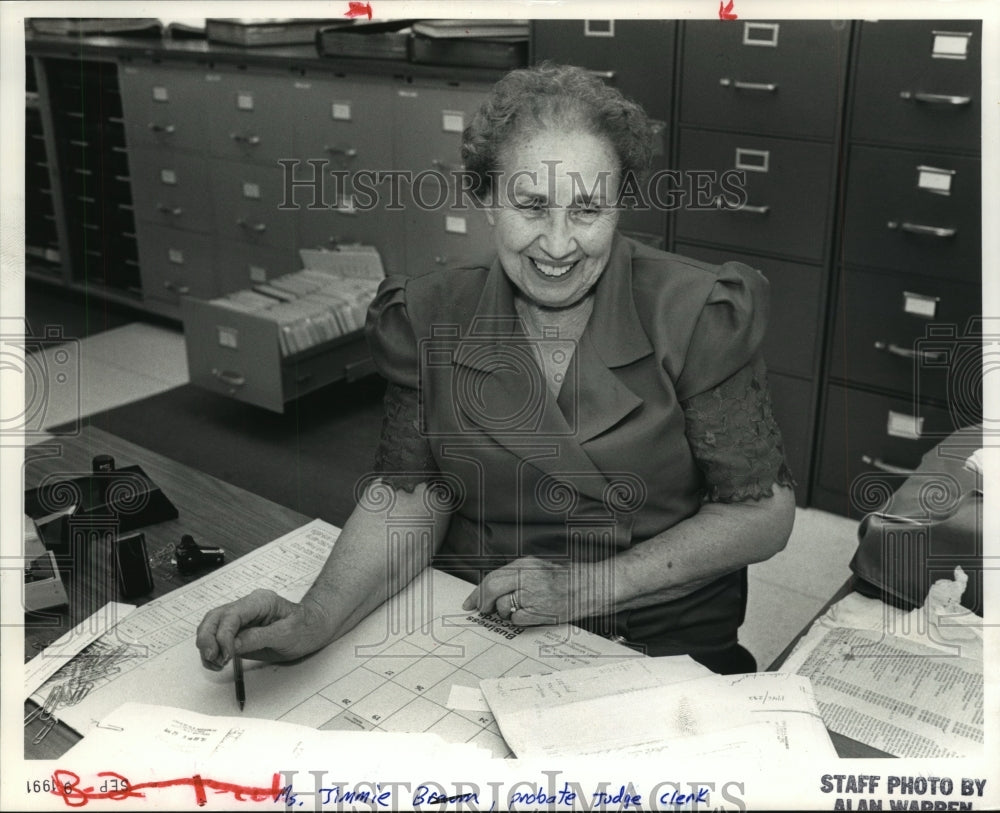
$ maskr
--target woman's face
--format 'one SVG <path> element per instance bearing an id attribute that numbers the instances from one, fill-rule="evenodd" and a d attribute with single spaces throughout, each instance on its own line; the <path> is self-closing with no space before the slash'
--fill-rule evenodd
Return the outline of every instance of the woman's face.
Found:
<path id="1" fill-rule="evenodd" d="M 517 137 L 501 151 L 501 174 L 494 185 L 495 207 L 486 212 L 494 232 L 500 263 L 512 283 L 529 299 L 542 307 L 565 308 L 581 300 L 601 277 L 609 258 L 619 211 L 613 206 L 617 197 L 620 171 L 614 150 L 608 140 L 583 132 L 546 128 Z"/>

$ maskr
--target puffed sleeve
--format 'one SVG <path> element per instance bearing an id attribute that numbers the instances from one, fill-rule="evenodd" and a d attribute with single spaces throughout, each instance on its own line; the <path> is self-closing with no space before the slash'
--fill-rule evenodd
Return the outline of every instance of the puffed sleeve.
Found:
<path id="1" fill-rule="evenodd" d="M 387 379 L 382 426 L 373 469 L 389 485 L 412 492 L 419 483 L 432 480 L 437 468 L 428 440 L 419 430 L 420 401 L 417 342 L 406 308 L 406 278 L 387 278 L 382 284 L 368 311 L 365 330 L 370 351 L 378 371 Z"/>
<path id="2" fill-rule="evenodd" d="M 678 389 L 684 414 L 687 439 L 706 483 L 706 501 L 733 502 L 770 496 L 773 484 L 795 486 L 785 460 L 780 430 L 773 416 L 767 384 L 766 369 L 760 349 L 768 318 L 768 283 L 760 273 L 740 263 L 728 263 L 720 268 L 720 275 L 703 308 L 690 343 Z"/>

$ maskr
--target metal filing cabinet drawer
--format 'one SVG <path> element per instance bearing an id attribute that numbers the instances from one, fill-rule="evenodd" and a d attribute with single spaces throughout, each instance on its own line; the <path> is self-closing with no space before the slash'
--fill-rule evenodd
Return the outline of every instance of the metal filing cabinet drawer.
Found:
<path id="1" fill-rule="evenodd" d="M 866 21 L 861 23 L 851 137 L 855 139 L 888 142 L 915 146 L 978 151 L 980 147 L 980 84 L 981 22 L 974 20 L 958 20 L 900 21 Z"/>
<path id="2" fill-rule="evenodd" d="M 762 347 L 765 360 L 769 370 L 811 378 L 816 366 L 818 333 L 822 315 L 820 311 L 821 293 L 821 271 L 820 267 L 679 243 L 674 247 L 677 253 L 717 264 L 732 260 L 740 261 L 762 272 L 770 284 L 770 310 L 768 328 Z"/>
<path id="3" fill-rule="evenodd" d="M 213 117 L 210 140 L 211 152 L 219 157 L 274 164 L 279 158 L 293 158 L 294 130 L 298 103 L 306 98 L 309 82 L 297 82 L 291 78 L 241 71 L 234 73 L 211 73 L 206 75 L 206 84 L 210 91 L 205 96 Z"/>
<path id="4" fill-rule="evenodd" d="M 426 212 L 420 211 L 408 213 L 407 222 L 407 264 L 406 273 L 410 275 L 439 267 L 463 267 L 489 265 L 495 255 L 493 238 L 484 213 L 479 211 L 456 212 L 448 210 Z"/>
<path id="5" fill-rule="evenodd" d="M 220 160 L 212 164 L 212 186 L 214 193 L 216 230 L 219 238 L 239 241 L 249 245 L 258 245 L 291 251 L 296 247 L 296 224 L 298 212 L 295 208 L 281 209 L 285 194 L 283 170 L 279 167 Z"/>
<path id="6" fill-rule="evenodd" d="M 209 298 L 217 294 L 213 264 L 213 240 L 210 236 L 181 231 L 140 221 L 136 223 L 143 296 L 175 305 L 179 304 L 183 296 Z"/>
<path id="7" fill-rule="evenodd" d="M 683 83 L 681 92 L 680 121 L 687 124 L 732 128 L 744 131 L 824 138 L 834 138 L 844 83 L 849 26 L 839 21 L 784 21 L 776 22 L 742 21 L 725 25 L 707 21 L 686 21 L 683 31 Z"/>
<path id="8" fill-rule="evenodd" d="M 537 20 L 532 23 L 533 60 L 538 61 L 544 59 L 563 64 L 583 65 L 601 76 L 627 96 L 639 102 L 651 117 L 666 121 L 670 115 L 670 101 L 673 76 L 675 22 L 667 20 L 576 20 Z"/>
<path id="9" fill-rule="evenodd" d="M 970 394 L 975 387 L 969 376 L 982 365 L 979 341 L 966 335 L 970 320 L 981 313 L 981 293 L 978 287 L 929 278 L 917 278 L 845 269 L 840 286 L 832 348 L 830 375 L 837 378 L 897 391 L 904 394 L 944 401 Z M 955 375 L 964 381 L 955 393 Z"/>
<path id="10" fill-rule="evenodd" d="M 350 173 L 360 169 L 383 171 L 392 168 L 392 133 L 389 123 L 392 119 L 393 88 L 383 82 L 341 78 L 315 78 L 300 84 L 300 91 L 296 96 L 294 157 L 301 161 L 326 160 L 326 171 L 346 171 Z M 326 187 L 330 192 L 329 204 L 335 195 L 332 180 L 328 174 Z M 307 187 L 302 187 L 303 200 L 307 205 L 312 194 Z M 342 192 L 350 192 L 350 183 Z"/>
<path id="11" fill-rule="evenodd" d="M 711 209 L 711 201 L 720 195 L 734 200 L 734 190 L 706 179 L 704 192 L 695 192 L 676 213 L 676 235 L 680 240 L 690 239 L 734 246 L 745 250 L 778 253 L 807 260 L 821 261 L 824 256 L 825 235 L 831 201 L 830 178 L 832 147 L 827 144 L 727 133 L 703 132 L 683 129 L 680 138 L 680 169 L 692 180 L 692 170 L 715 171 L 717 180 L 724 173 L 734 169 L 745 173 L 748 201 L 741 209 Z M 704 210 L 694 210 L 691 203 L 708 208 Z"/>
<path id="12" fill-rule="evenodd" d="M 127 143 L 131 146 L 142 145 L 203 150 L 208 137 L 208 116 L 204 103 L 206 92 L 204 72 L 197 70 L 148 65 L 124 64 L 119 72 L 122 103 L 127 130 Z"/>
<path id="13" fill-rule="evenodd" d="M 146 147 L 135 147 L 130 152 L 133 204 L 136 217 L 150 222 L 189 230 L 209 233 L 214 230 L 214 221 L 211 189 L 206 187 L 206 180 L 210 179 L 209 163 L 205 158 L 180 152 Z"/>
<path id="14" fill-rule="evenodd" d="M 981 260 L 980 160 L 905 150 L 855 146 L 850 153 L 846 202 L 844 257 L 847 262 L 979 283 Z"/>
<path id="15" fill-rule="evenodd" d="M 205 301 L 186 299 L 182 306 L 189 375 L 192 383 L 211 391 L 277 412 L 283 412 L 285 402 L 333 381 L 344 379 L 353 381 L 371 372 L 373 368 L 362 331 L 356 331 L 291 356 L 283 357 L 279 345 L 277 324 L 268 318 L 219 306 Z"/>
<path id="16" fill-rule="evenodd" d="M 826 422 L 823 431 L 822 456 L 818 470 L 818 486 L 827 491 L 845 495 L 851 494 L 851 485 L 859 475 L 878 473 L 884 474 L 889 487 L 885 497 L 900 484 L 901 478 L 917 467 L 927 451 L 956 428 L 947 410 L 916 404 L 911 400 L 890 398 L 830 384 L 828 390 Z M 866 510 L 875 510 L 877 505 Z"/>

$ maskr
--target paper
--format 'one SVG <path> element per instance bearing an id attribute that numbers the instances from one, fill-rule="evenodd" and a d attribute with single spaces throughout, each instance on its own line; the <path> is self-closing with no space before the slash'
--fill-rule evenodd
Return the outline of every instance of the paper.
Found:
<path id="1" fill-rule="evenodd" d="M 449 709 L 455 709 L 481 711 L 490 711 L 490 707 L 481 690 L 461 685 L 452 685 L 446 704 Z"/>
<path id="2" fill-rule="evenodd" d="M 618 757 L 646 757 L 651 755 L 772 757 L 810 754 L 831 757 L 835 752 L 819 716 L 808 680 L 794 676 L 769 673 L 729 676 L 714 675 L 687 657 L 625 662 L 569 671 L 554 675 L 517 679 L 484 680 L 481 686 L 506 740 L 518 758 L 542 758 L 611 755 Z"/>
<path id="3" fill-rule="evenodd" d="M 210 716 L 172 707 L 138 703 L 124 703 L 106 716 L 89 736 L 77 743 L 63 758 L 70 762 L 89 760 L 93 755 L 110 764 L 137 752 L 156 753 L 158 761 L 181 755 L 218 766 L 220 759 L 234 765 L 255 761 L 265 752 L 277 765 L 295 760 L 319 765 L 330 753 L 347 754 L 366 764 L 385 762 L 404 753 L 409 759 L 445 760 L 490 757 L 489 752 L 469 744 L 448 743 L 438 735 L 427 733 L 383 733 L 373 736 L 351 731 L 321 731 L 308 726 L 244 716 Z"/>
<path id="4" fill-rule="evenodd" d="M 25 664 L 25 696 L 29 697 L 35 694 L 41 686 L 84 649 L 107 632 L 109 628 L 135 610 L 135 606 L 116 602 L 110 602 L 55 641 Z"/>
<path id="5" fill-rule="evenodd" d="M 489 711 L 448 709 L 447 699 L 454 684 L 477 689 L 481 678 L 551 672 L 595 663 L 602 658 L 641 658 L 632 650 L 569 625 L 521 629 L 496 617 L 483 617 L 460 610 L 471 585 L 448 575 L 427 569 L 405 589 L 335 643 L 295 664 L 268 664 L 245 660 L 246 715 L 303 724 L 323 729 L 432 732 L 452 742 L 471 742 L 504 757 L 511 753 Z M 196 627 L 207 610 L 264 586 L 297 601 L 311 584 L 340 533 L 334 526 L 316 520 L 137 610 L 106 637 L 128 647 L 119 660 L 120 673 L 101 678 L 78 704 L 57 710 L 58 718 L 84 734 L 122 702 L 153 702 L 200 713 L 231 714 L 238 712 L 231 671 L 212 672 L 203 668 L 194 641 Z"/>
<path id="6" fill-rule="evenodd" d="M 793 652 L 782 668 L 812 678 L 820 711 L 829 729 L 900 757 L 982 756 L 984 723 L 982 620 L 958 604 L 967 580 L 962 568 L 956 568 L 956 580 L 939 580 L 932 587 L 924 607 L 907 612 L 852 593 L 817 621 Z"/>

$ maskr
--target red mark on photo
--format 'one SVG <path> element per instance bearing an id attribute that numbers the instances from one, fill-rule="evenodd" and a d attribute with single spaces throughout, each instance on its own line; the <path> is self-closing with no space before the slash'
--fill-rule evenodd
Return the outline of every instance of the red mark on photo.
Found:
<path id="1" fill-rule="evenodd" d="M 356 0 L 350 0 L 349 5 L 349 10 L 343 15 L 352 18 L 366 16 L 370 21 L 372 18 L 372 10 L 370 2 L 361 3 Z"/>
<path id="2" fill-rule="evenodd" d="M 256 787 L 206 779 L 199 775 L 167 780 L 133 783 L 123 776 L 111 771 L 98 773 L 97 777 L 103 781 L 98 790 L 92 785 L 80 788 L 80 777 L 72 771 L 56 770 L 53 774 L 53 780 L 56 784 L 53 794 L 61 797 L 68 807 L 82 807 L 95 800 L 122 800 L 135 797 L 146 798 L 145 790 L 150 789 L 183 786 L 193 787 L 197 804 L 202 807 L 208 803 L 207 790 L 217 794 L 232 794 L 234 801 L 262 801 L 277 798 L 281 791 L 278 773 L 272 774 L 271 787 Z"/>
<path id="3" fill-rule="evenodd" d="M 734 0 L 729 0 L 728 4 L 724 5 L 722 0 L 720 0 L 719 11 L 718 13 L 721 20 L 733 20 L 737 19 L 737 14 L 732 13 L 734 5 Z"/>

